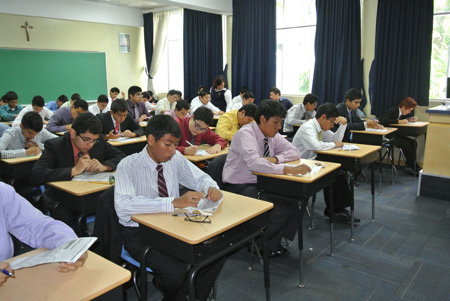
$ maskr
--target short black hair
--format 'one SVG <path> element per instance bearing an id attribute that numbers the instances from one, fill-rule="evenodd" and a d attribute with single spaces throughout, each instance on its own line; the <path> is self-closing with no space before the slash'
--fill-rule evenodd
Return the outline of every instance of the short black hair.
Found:
<path id="1" fill-rule="evenodd" d="M 155 139 L 157 141 L 162 137 L 167 134 L 169 134 L 179 139 L 181 138 L 181 131 L 180 127 L 173 117 L 169 116 L 170 115 L 161 114 L 153 117 L 149 120 L 147 125 L 146 132 L 146 136 L 152 135 Z"/>
<path id="2" fill-rule="evenodd" d="M 42 96 L 38 95 L 33 97 L 31 105 L 33 106 L 42 107 L 40 108 L 44 107 L 45 103 L 44 98 Z"/>
<path id="3" fill-rule="evenodd" d="M 238 112 L 245 111 L 245 116 L 249 116 L 254 118 L 256 113 L 257 107 L 256 105 L 252 103 L 250 103 L 243 105 L 238 111 Z"/>
<path id="4" fill-rule="evenodd" d="M 128 98 L 131 95 L 133 95 L 139 92 L 142 92 L 142 89 L 138 86 L 131 86 L 128 90 Z"/>
<path id="5" fill-rule="evenodd" d="M 5 95 L 6 95 L 6 99 L 8 102 L 12 100 L 18 100 L 18 96 L 16 92 L 12 91 L 8 91 Z"/>
<path id="6" fill-rule="evenodd" d="M 281 93 L 280 89 L 279 89 L 276 87 L 272 87 L 269 91 L 270 92 L 274 92 L 272 93 L 277 94 L 281 95 Z"/>
<path id="7" fill-rule="evenodd" d="M 59 101 L 63 103 L 67 102 L 68 100 L 67 96 L 65 95 L 60 95 L 58 98 Z"/>
<path id="8" fill-rule="evenodd" d="M 252 92 L 248 91 L 246 91 L 243 96 L 244 99 L 253 98 L 254 100 L 255 96 Z"/>
<path id="9" fill-rule="evenodd" d="M 81 99 L 76 100 L 73 104 L 73 105 L 75 109 L 77 108 L 81 108 L 86 111 L 88 110 L 88 104 L 85 100 Z"/>
<path id="10" fill-rule="evenodd" d="M 190 105 L 187 101 L 183 100 L 179 100 L 181 101 L 178 101 L 175 107 L 178 111 L 180 111 L 184 109 L 188 110 L 190 109 Z"/>
<path id="11" fill-rule="evenodd" d="M 327 119 L 331 118 L 335 118 L 339 117 L 339 112 L 335 105 L 329 102 L 327 102 L 323 104 L 317 109 L 316 118 L 317 119 L 318 119 L 324 114 L 325 114 Z"/>
<path id="12" fill-rule="evenodd" d="M 263 100 L 258 106 L 255 115 L 255 120 L 259 125 L 261 116 L 264 116 L 266 120 L 268 120 L 272 117 L 279 116 L 277 117 L 285 118 L 287 110 L 278 102 L 269 100 Z"/>
<path id="13" fill-rule="evenodd" d="M 210 91 L 206 90 L 202 90 L 198 92 L 198 95 L 203 98 L 204 97 L 207 95 L 210 95 Z"/>
<path id="14" fill-rule="evenodd" d="M 178 95 L 178 91 L 173 89 L 172 89 L 168 91 L 167 96 L 172 95 Z"/>
<path id="15" fill-rule="evenodd" d="M 247 86 L 243 86 L 242 88 L 241 86 L 240 93 L 240 94 L 243 93 L 247 92 L 248 90 Z"/>
<path id="16" fill-rule="evenodd" d="M 120 90 L 116 87 L 114 87 L 110 89 L 110 92 L 112 93 L 116 92 L 114 93 L 120 93 Z"/>
<path id="17" fill-rule="evenodd" d="M 310 94 L 306 94 L 303 100 L 303 104 L 306 105 L 308 103 L 314 104 L 314 103 L 318 102 L 318 97 L 315 95 L 311 93 Z"/>
<path id="18" fill-rule="evenodd" d="M 145 98 L 150 99 L 150 95 L 148 91 L 144 91 L 146 92 L 142 92 L 142 98 Z"/>
<path id="19" fill-rule="evenodd" d="M 208 90 L 208 89 L 205 85 L 201 85 L 199 86 L 197 92 L 198 90 L 198 93 L 203 90 Z"/>
<path id="20" fill-rule="evenodd" d="M 90 112 L 86 112 L 81 114 L 76 117 L 72 124 L 72 128 L 78 133 L 76 134 L 82 134 L 88 132 L 95 135 L 100 135 L 102 132 L 102 125 L 99 119 L 91 113 Z"/>
<path id="21" fill-rule="evenodd" d="M 112 103 L 111 108 L 111 110 L 113 113 L 122 112 L 128 111 L 128 105 L 126 101 L 122 99 L 117 99 Z"/>
<path id="22" fill-rule="evenodd" d="M 32 111 L 25 113 L 22 118 L 21 122 L 23 129 L 30 129 L 38 133 L 38 132 L 42 131 L 43 125 L 43 121 L 41 116 L 37 113 L 33 111 Z"/>
<path id="23" fill-rule="evenodd" d="M 76 100 L 82 99 L 81 98 L 80 94 L 76 93 L 74 93 L 73 95 L 72 93 L 71 100 L 77 101 Z"/>
<path id="24" fill-rule="evenodd" d="M 210 126 L 213 124 L 214 116 L 213 112 L 208 108 L 206 107 L 198 107 L 193 114 L 193 117 L 195 120 L 202 121 L 209 126 Z"/>
<path id="25" fill-rule="evenodd" d="M 348 99 L 348 100 L 352 101 L 356 99 L 362 99 L 362 93 L 358 90 L 354 88 L 352 88 L 348 90 L 345 95 L 344 102 Z"/>
<path id="26" fill-rule="evenodd" d="M 101 103 L 108 103 L 109 101 L 108 96 L 104 94 L 100 94 L 102 95 L 99 95 L 97 101 Z"/>

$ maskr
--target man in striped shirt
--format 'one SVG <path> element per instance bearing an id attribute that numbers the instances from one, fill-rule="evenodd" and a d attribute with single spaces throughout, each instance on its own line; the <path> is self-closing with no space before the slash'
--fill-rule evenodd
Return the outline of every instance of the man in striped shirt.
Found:
<path id="1" fill-rule="evenodd" d="M 222 198 L 222 194 L 214 180 L 181 155 L 176 149 L 181 137 L 181 129 L 177 123 L 172 117 L 163 114 L 154 116 L 148 123 L 146 132 L 148 145 L 141 152 L 128 156 L 120 162 L 117 168 L 115 187 L 115 208 L 121 224 L 125 226 L 124 235 L 124 246 L 135 259 L 141 257 L 144 246 L 139 240 L 138 224 L 130 219 L 132 214 L 147 213 L 174 212 L 174 208 L 196 207 L 203 195 L 212 201 L 218 201 Z M 164 294 L 164 300 L 185 300 L 187 292 L 187 287 L 185 283 L 187 276 L 187 264 L 169 255 L 152 248 L 147 259 L 147 264 L 153 271 L 155 275 L 155 286 Z M 198 300 L 205 300 L 226 259 L 222 258 L 199 271 L 196 281 L 196 295 Z M 192 190 L 180 196 L 179 189 L 180 184 Z M 150 243 L 155 244 L 159 242 L 155 241 Z"/>
<path id="2" fill-rule="evenodd" d="M 58 137 L 44 129 L 43 128 L 43 121 L 41 116 L 37 112 L 31 111 L 24 114 L 19 127 L 13 127 L 5 131 L 0 140 L 0 151 L 2 159 L 15 158 L 28 156 L 39 155 L 44 149 L 44 144 L 46 140 Z"/>

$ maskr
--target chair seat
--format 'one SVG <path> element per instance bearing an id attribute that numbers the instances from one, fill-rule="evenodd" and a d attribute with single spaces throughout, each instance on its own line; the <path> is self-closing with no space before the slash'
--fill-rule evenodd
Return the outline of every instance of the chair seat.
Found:
<path id="1" fill-rule="evenodd" d="M 121 258 L 138 268 L 140 268 L 140 263 L 132 257 L 126 249 L 122 246 Z M 147 269 L 146 267 L 147 272 L 153 273 L 151 269 L 147 267 Z"/>

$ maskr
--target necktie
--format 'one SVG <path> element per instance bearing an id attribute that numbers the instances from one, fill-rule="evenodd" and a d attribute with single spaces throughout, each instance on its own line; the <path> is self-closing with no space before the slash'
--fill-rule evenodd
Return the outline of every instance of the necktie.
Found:
<path id="1" fill-rule="evenodd" d="M 349 114 L 349 123 L 352 123 L 352 113 L 350 110 L 348 114 Z"/>
<path id="2" fill-rule="evenodd" d="M 265 137 L 264 140 L 264 157 L 270 157 L 270 151 L 268 141 L 268 137 Z"/>
<path id="3" fill-rule="evenodd" d="M 166 183 L 164 177 L 163 170 L 163 166 L 160 164 L 158 164 L 156 168 L 157 168 L 158 174 L 158 188 L 159 196 L 162 197 L 168 197 L 168 193 Z"/>
<path id="4" fill-rule="evenodd" d="M 319 141 L 323 141 L 322 131 L 321 130 L 318 134 L 318 139 Z"/>
<path id="5" fill-rule="evenodd" d="M 307 115 L 306 111 L 301 118 L 301 120 L 305 120 L 307 116 Z"/>
<path id="6" fill-rule="evenodd" d="M 139 112 L 136 104 L 135 106 L 135 119 L 139 119 L 140 115 L 139 117 Z"/>
<path id="7" fill-rule="evenodd" d="M 77 156 L 75 164 L 76 165 L 79 159 L 80 158 L 84 156 L 84 153 L 80 151 Z"/>
<path id="8" fill-rule="evenodd" d="M 191 136 L 191 143 L 192 145 L 196 145 L 195 138 L 192 134 Z"/>
<path id="9" fill-rule="evenodd" d="M 119 134 L 120 131 L 119 124 L 117 121 L 115 124 L 115 133 L 116 135 Z"/>

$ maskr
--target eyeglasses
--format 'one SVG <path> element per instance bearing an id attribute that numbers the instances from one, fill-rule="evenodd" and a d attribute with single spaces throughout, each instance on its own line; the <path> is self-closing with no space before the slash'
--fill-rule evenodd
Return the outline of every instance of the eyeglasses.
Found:
<path id="1" fill-rule="evenodd" d="M 187 221 L 199 223 L 211 223 L 212 221 L 210 220 L 208 215 L 204 216 L 204 219 L 203 217 L 200 212 L 201 211 L 195 210 L 194 209 L 193 213 L 188 215 L 189 214 L 185 213 L 186 217 L 185 216 L 185 221 Z"/>
<path id="2" fill-rule="evenodd" d="M 202 128 L 194 119 L 194 124 L 196 128 L 198 131 L 202 131 L 204 132 L 208 130 L 208 128 Z"/>
<path id="3" fill-rule="evenodd" d="M 83 142 L 93 145 L 99 142 L 99 140 L 97 139 L 91 139 L 87 137 L 83 137 L 79 134 L 77 132 L 77 135 L 81 138 Z"/>

